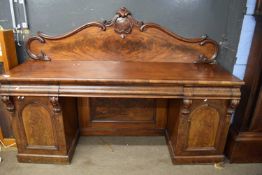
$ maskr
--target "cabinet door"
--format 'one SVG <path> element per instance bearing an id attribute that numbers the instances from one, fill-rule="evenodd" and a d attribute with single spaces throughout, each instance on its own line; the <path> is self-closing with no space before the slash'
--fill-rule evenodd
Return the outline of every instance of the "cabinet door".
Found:
<path id="1" fill-rule="evenodd" d="M 179 155 L 217 155 L 223 153 L 225 143 L 228 129 L 230 122 L 230 117 L 227 116 L 227 100 L 193 100 L 191 108 L 189 110 L 188 114 L 181 114 L 179 120 L 178 133 L 178 137 L 176 147 L 176 154 Z"/>
<path id="2" fill-rule="evenodd" d="M 18 148 L 19 153 L 38 154 L 66 154 L 66 144 L 64 134 L 63 122 L 62 113 L 54 113 L 48 97 L 24 97 L 22 98 L 17 98 L 13 101 L 15 101 L 16 114 L 13 120 L 13 125 L 16 137 Z"/>

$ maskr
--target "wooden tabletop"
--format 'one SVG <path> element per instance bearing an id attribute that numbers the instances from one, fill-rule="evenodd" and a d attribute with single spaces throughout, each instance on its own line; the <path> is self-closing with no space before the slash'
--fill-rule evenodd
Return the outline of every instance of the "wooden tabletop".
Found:
<path id="1" fill-rule="evenodd" d="M 13 69 L 1 76 L 0 81 L 21 82 L 25 81 L 48 82 L 53 82 L 66 83 L 71 82 L 75 84 L 80 83 L 94 82 L 107 83 L 165 83 L 188 84 L 210 85 L 233 86 L 238 86 L 243 84 L 243 82 L 230 74 L 220 66 L 216 64 L 211 65 L 205 64 L 172 63 L 156 62 L 129 62 L 107 61 L 53 61 L 33 61 L 29 60 Z"/>

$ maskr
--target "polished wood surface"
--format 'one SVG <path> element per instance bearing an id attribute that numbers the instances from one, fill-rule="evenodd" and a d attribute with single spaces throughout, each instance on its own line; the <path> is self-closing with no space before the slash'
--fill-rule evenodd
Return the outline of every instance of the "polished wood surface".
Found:
<path id="1" fill-rule="evenodd" d="M 161 83 L 203 85 L 238 86 L 243 85 L 242 81 L 236 78 L 226 71 L 220 66 L 216 64 L 212 65 L 177 63 L 163 63 L 145 62 L 141 63 L 137 62 L 101 61 L 53 61 L 49 62 L 29 61 L 12 69 L 12 70 L 1 76 L 0 81 L 22 82 L 31 81 L 46 82 L 77 83 L 127 83 L 146 83 L 148 84 Z"/>
<path id="2" fill-rule="evenodd" d="M 192 39 L 188 39 L 181 37 L 154 23 L 146 23 L 140 22 L 134 19 L 129 11 L 125 8 L 122 8 L 117 11 L 116 15 L 112 20 L 103 22 L 94 22 L 88 23 L 73 31 L 61 36 L 49 36 L 39 32 L 37 36 L 30 38 L 27 43 L 27 51 L 30 57 L 34 59 L 45 60 L 80 60 L 123 61 L 150 62 L 178 62 L 191 63 L 195 62 L 214 63 L 218 52 L 218 44 L 204 35 L 200 38 Z"/>
<path id="3" fill-rule="evenodd" d="M 182 103 L 174 100 L 170 102 L 169 110 L 168 114 L 168 122 L 170 119 L 170 124 L 167 125 L 167 130 L 166 134 L 168 139 L 168 142 L 171 153 L 171 157 L 174 163 L 189 163 L 200 162 L 205 163 L 216 162 L 220 162 L 224 160 L 224 156 L 223 154 L 227 133 L 232 115 L 232 110 L 237 106 L 237 101 L 231 101 L 229 105 L 227 100 L 209 100 L 205 99 L 203 100 L 184 100 Z M 180 110 L 176 109 L 179 104 L 181 106 Z M 199 159 L 196 157 L 199 156 Z"/>
<path id="4" fill-rule="evenodd" d="M 163 99 L 157 99 L 117 98 L 80 98 L 78 110 L 79 110 L 79 119 L 80 131 L 82 135 L 129 135 L 133 136 L 142 135 L 163 135 L 166 126 L 167 120 L 167 100 Z"/>
<path id="5" fill-rule="evenodd" d="M 226 71 L 218 64 L 214 64 L 218 49 L 217 43 L 205 36 L 197 39 L 185 39 L 171 32 L 156 24 L 140 22 L 134 19 L 129 11 L 125 8 L 121 8 L 112 20 L 101 23 L 97 22 L 89 23 L 65 35 L 53 37 L 40 33 L 35 37 L 31 37 L 27 43 L 27 52 L 32 59 L 7 72 L 0 77 L 1 87 L 0 86 L 1 99 L 12 116 L 13 127 L 18 143 L 18 160 L 22 162 L 65 163 L 70 162 L 77 141 L 79 130 L 81 135 L 130 135 L 134 136 L 157 135 L 166 135 L 173 163 L 209 163 L 220 162 L 224 160 L 224 148 L 231 117 L 240 99 L 240 87 L 244 83 Z"/>
<path id="6" fill-rule="evenodd" d="M 70 98 L 60 100 L 63 111 L 57 113 L 53 111 L 53 106 L 52 106 L 48 97 L 24 97 L 20 98 L 14 98 L 14 104 L 16 111 L 11 113 L 12 117 L 13 126 L 13 130 L 15 135 L 17 144 L 19 151 L 17 156 L 19 162 L 56 163 L 67 163 L 71 160 L 73 151 L 74 151 L 78 137 L 78 132 L 77 115 L 76 108 L 72 107 L 72 105 L 76 105 L 76 99 Z"/>

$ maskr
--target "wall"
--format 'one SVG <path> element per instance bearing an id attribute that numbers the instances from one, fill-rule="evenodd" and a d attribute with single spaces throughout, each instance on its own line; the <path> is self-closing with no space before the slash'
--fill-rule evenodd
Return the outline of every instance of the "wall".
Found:
<path id="1" fill-rule="evenodd" d="M 36 0 L 27 0 L 27 9 L 30 28 L 30 34 L 33 35 L 40 30 L 47 34 L 54 35 L 65 33 L 87 22 L 99 20 L 111 19 L 117 9 L 123 6 L 127 7 L 137 19 L 147 22 L 155 22 L 185 37 L 197 37 L 206 34 L 221 44 L 222 44 L 218 60 L 227 70 L 232 71 L 235 60 L 236 51 L 246 2 L 245 0 L 105 0 Z M 9 9 L 9 1 L 0 1 L 0 25 L 6 28 L 12 28 L 12 24 Z M 22 46 L 17 48 L 20 62 L 23 62 L 26 57 L 23 42 L 27 37 L 20 36 L 19 39 Z M 21 16 L 17 15 L 18 21 Z"/>
<path id="2" fill-rule="evenodd" d="M 237 53 L 236 55 L 237 59 L 233 69 L 233 74 L 239 78 L 243 80 L 245 72 L 249 54 L 250 49 L 256 24 L 255 17 L 253 16 L 255 9 L 256 4 L 256 0 L 248 0 L 247 3 L 247 11 L 243 21 L 240 37 L 240 41 L 239 41 Z"/>

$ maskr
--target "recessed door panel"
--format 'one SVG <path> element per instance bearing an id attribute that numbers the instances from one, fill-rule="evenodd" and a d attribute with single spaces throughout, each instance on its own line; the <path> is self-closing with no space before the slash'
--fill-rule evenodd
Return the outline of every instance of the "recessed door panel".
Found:
<path id="1" fill-rule="evenodd" d="M 163 99 L 143 99 L 135 98 L 131 99 L 127 98 L 79 98 L 78 103 L 79 123 L 81 130 L 81 135 L 160 135 L 164 134 L 165 126 L 166 128 L 167 110 L 167 100 Z"/>
<path id="2" fill-rule="evenodd" d="M 54 146 L 55 144 L 55 140 L 53 131 L 52 120 L 51 116 L 49 112 L 43 105 L 36 103 L 32 103 L 25 106 L 21 113 L 21 117 L 22 119 L 26 137 L 27 138 L 27 142 L 29 146 L 39 145 L 50 146 Z"/>
<path id="3" fill-rule="evenodd" d="M 118 99 L 102 98 L 91 98 L 90 101 L 91 114 L 92 120 L 103 121 L 153 121 L 155 116 L 155 100 L 153 99 L 122 99 L 116 98 Z"/>
<path id="4" fill-rule="evenodd" d="M 189 135 L 187 147 L 189 149 L 205 148 L 206 146 L 207 148 L 214 147 L 215 145 L 216 138 L 219 124 L 219 115 L 218 111 L 214 108 L 207 106 L 201 106 L 192 111 L 190 118 Z"/>

